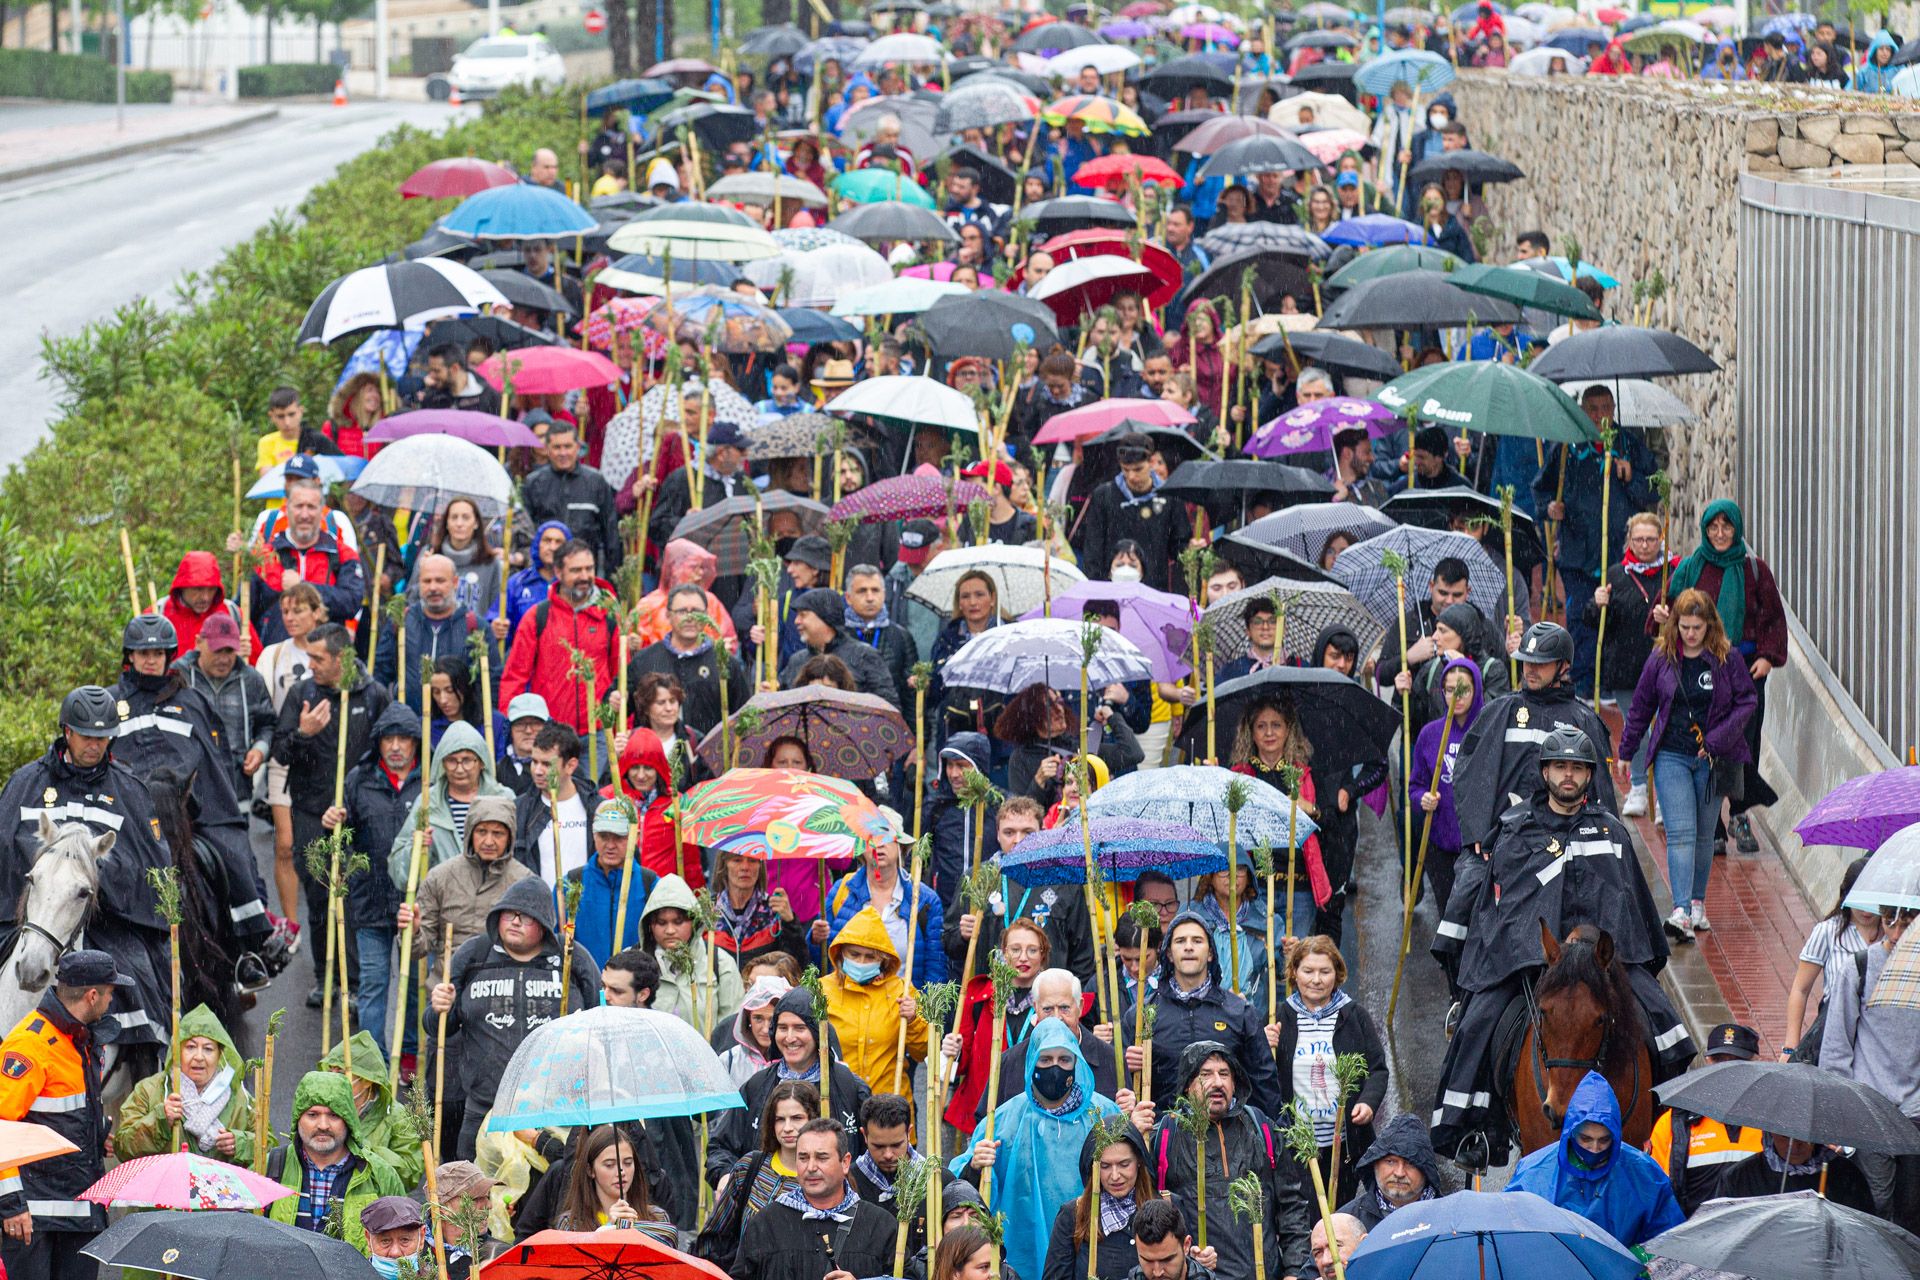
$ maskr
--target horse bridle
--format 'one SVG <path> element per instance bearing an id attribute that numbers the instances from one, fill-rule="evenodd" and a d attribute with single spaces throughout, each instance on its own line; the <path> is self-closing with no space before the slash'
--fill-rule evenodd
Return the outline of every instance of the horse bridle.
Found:
<path id="1" fill-rule="evenodd" d="M 1544 1019 L 1537 1002 L 1532 977 L 1523 977 L 1522 988 L 1526 1002 L 1530 1031 L 1529 1039 L 1531 1068 L 1537 1095 L 1545 1113 L 1548 1090 L 1545 1072 L 1556 1069 L 1579 1069 L 1606 1075 L 1604 1063 L 1616 1025 L 1616 1016 L 1610 1012 L 1606 1017 L 1600 1041 L 1592 1057 L 1583 1059 L 1559 1058 L 1543 1058 L 1541 1043 Z M 1637 1098 L 1640 1088 L 1640 1055 L 1635 1053 L 1633 1064 L 1634 1078 L 1629 1098 Z"/>
<path id="2" fill-rule="evenodd" d="M 88 920 L 83 916 L 66 939 L 62 941 L 44 927 L 30 920 L 22 920 L 18 926 L 20 931 L 33 933 L 43 938 L 55 948 L 55 962 L 71 951 L 85 928 Z"/>

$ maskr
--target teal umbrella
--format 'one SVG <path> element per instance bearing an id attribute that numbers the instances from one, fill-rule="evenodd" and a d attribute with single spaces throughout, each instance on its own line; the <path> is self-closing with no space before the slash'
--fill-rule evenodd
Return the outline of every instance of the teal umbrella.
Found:
<path id="1" fill-rule="evenodd" d="M 1327 279 L 1324 286 L 1329 290 L 1345 289 L 1382 276 L 1417 270 L 1452 272 L 1466 265 L 1463 260 L 1448 252 L 1437 248 L 1412 245 L 1395 245 L 1361 253 Z"/>
<path id="2" fill-rule="evenodd" d="M 1472 361 L 1433 365 L 1402 375 L 1374 393 L 1374 398 L 1400 413 L 1415 409 L 1420 419 L 1447 428 L 1533 438 L 1551 442 L 1579 443 L 1599 440 L 1596 429 L 1574 400 L 1554 384 L 1516 366 L 1496 361 Z"/>
<path id="3" fill-rule="evenodd" d="M 1469 264 L 1454 269 L 1448 277 L 1450 283 L 1464 290 L 1506 300 L 1521 306 L 1586 320 L 1600 320 L 1601 314 L 1586 295 L 1575 287 L 1538 272 L 1523 268 Z"/>
<path id="4" fill-rule="evenodd" d="M 933 198 L 912 179 L 885 168 L 865 168 L 845 172 L 835 177 L 830 185 L 834 193 L 843 200 L 861 204 L 895 201 L 912 204 L 930 210 L 936 207 Z"/>

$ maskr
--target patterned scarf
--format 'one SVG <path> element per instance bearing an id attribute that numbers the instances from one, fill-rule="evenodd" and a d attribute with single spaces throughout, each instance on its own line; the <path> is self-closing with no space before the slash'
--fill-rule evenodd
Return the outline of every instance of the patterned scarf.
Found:
<path id="1" fill-rule="evenodd" d="M 738 943 L 753 937 L 764 930 L 778 930 L 769 894 L 756 888 L 745 907 L 735 909 L 730 896 L 723 888 L 715 897 L 721 931 Z"/>
<path id="2" fill-rule="evenodd" d="M 209 1149 L 225 1129 L 220 1117 L 230 1098 L 234 1072 L 231 1066 L 223 1066 L 202 1091 L 188 1075 L 181 1074 L 181 1093 L 183 1108 L 183 1125 L 202 1149 Z"/>
<path id="3" fill-rule="evenodd" d="M 1177 1001 L 1183 1003 L 1191 1003 L 1201 1000 L 1210 994 L 1214 981 L 1210 976 L 1202 980 L 1199 986 L 1190 991 L 1182 990 L 1178 982 L 1170 983 L 1163 989 Z"/>
<path id="4" fill-rule="evenodd" d="M 1132 1194 L 1116 1198 L 1102 1189 L 1100 1193 L 1100 1234 L 1104 1237 L 1124 1233 L 1129 1227 L 1136 1208 L 1136 1201 Z"/>
<path id="5" fill-rule="evenodd" d="M 1042 1105 L 1038 1108 L 1046 1114 L 1058 1116 L 1072 1113 L 1083 1103 L 1084 1094 L 1077 1080 L 1071 1086 L 1067 1095 L 1060 1103 L 1050 1107 Z"/>
<path id="6" fill-rule="evenodd" d="M 1383 1214 L 1389 1214 L 1399 1207 L 1388 1200 L 1376 1185 L 1373 1189 L 1373 1195 Z M 1417 1198 L 1418 1202 L 1434 1199 L 1436 1194 L 1432 1186 L 1428 1185 L 1423 1187 L 1421 1192 Z"/>
<path id="7" fill-rule="evenodd" d="M 894 1196 L 894 1177 L 881 1170 L 868 1152 L 864 1151 L 855 1159 L 855 1167 L 876 1186 L 880 1189 L 879 1202 L 883 1204 L 890 1202 Z M 907 1164 L 916 1163 L 923 1158 L 917 1150 L 910 1146 L 907 1155 Z"/>
<path id="8" fill-rule="evenodd" d="M 817 1056 L 815 1064 L 804 1072 L 795 1072 L 782 1057 L 777 1064 L 777 1079 L 781 1081 L 803 1081 L 818 1084 L 820 1080 L 820 1062 Z"/>
<path id="9" fill-rule="evenodd" d="M 1770 1170 L 1777 1174 L 1797 1176 L 1816 1176 L 1828 1162 L 1832 1153 L 1825 1147 L 1815 1146 L 1811 1162 L 1804 1164 L 1790 1164 L 1779 1154 L 1771 1141 L 1763 1141 L 1761 1151 Z"/>
<path id="10" fill-rule="evenodd" d="M 1126 509 L 1150 503 L 1155 500 L 1164 481 L 1156 472 L 1152 477 L 1152 485 L 1146 494 L 1136 494 L 1128 485 L 1124 474 L 1117 475 L 1113 482 L 1121 494 L 1122 508 Z"/>
<path id="11" fill-rule="evenodd" d="M 837 1223 L 843 1223 L 852 1219 L 860 1198 L 852 1183 L 845 1183 L 843 1198 L 832 1209 L 822 1210 L 812 1206 L 798 1186 L 790 1187 L 775 1198 L 775 1203 L 791 1208 L 801 1213 L 804 1220 L 831 1220 Z"/>

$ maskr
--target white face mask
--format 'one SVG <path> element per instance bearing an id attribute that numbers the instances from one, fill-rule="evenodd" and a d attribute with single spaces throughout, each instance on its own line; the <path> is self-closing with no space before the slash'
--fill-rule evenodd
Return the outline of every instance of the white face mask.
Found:
<path id="1" fill-rule="evenodd" d="M 1450 122 L 1447 114 L 1443 112 L 1431 112 L 1428 118 L 1429 124 L 1432 129 L 1438 130 L 1446 126 Z"/>
<path id="2" fill-rule="evenodd" d="M 1142 580 L 1142 571 L 1136 567 L 1124 565 L 1112 568 L 1110 575 L 1110 580 L 1116 582 L 1138 582 Z"/>

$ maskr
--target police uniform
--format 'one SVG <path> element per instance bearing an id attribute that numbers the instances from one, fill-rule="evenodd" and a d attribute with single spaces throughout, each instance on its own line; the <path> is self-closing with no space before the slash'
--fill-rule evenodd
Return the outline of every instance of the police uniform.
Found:
<path id="1" fill-rule="evenodd" d="M 110 1131 L 100 1096 L 100 1044 L 111 1041 L 118 1028 L 109 1016 L 90 1026 L 79 1021 L 49 988 L 38 1005 L 0 1043 L 0 1119 L 40 1123 L 75 1144 L 77 1151 L 0 1172 L 0 1220 L 31 1214 L 32 1236 L 25 1244 L 9 1234 L 0 1240 L 0 1258 L 9 1280 L 92 1280 L 99 1267 L 78 1253 L 106 1224 L 105 1208 L 78 1197 L 104 1174 L 104 1145 Z M 117 973 L 113 959 L 102 951 L 80 950 L 62 956 L 56 982 L 68 986 L 122 985 L 130 981 Z"/>
<path id="2" fill-rule="evenodd" d="M 1713 1119 L 1667 1108 L 1657 1118 L 1647 1144 L 1647 1152 L 1668 1174 L 1682 1209 L 1690 1215 L 1715 1194 L 1725 1170 L 1761 1150 L 1764 1136 L 1761 1130 L 1749 1126 L 1729 1125 Z M 1721 1024 L 1709 1032 L 1705 1053 L 1710 1062 L 1755 1059 L 1760 1045 L 1755 1030 L 1736 1024 Z"/>

